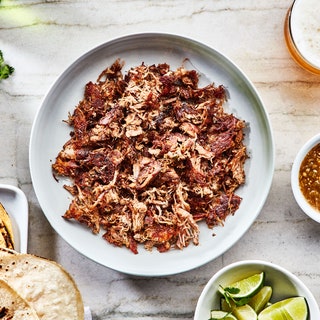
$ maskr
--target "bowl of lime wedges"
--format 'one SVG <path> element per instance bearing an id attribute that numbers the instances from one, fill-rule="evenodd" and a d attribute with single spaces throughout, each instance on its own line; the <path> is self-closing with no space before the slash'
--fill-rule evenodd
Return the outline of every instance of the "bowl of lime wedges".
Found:
<path id="1" fill-rule="evenodd" d="M 194 320 L 216 320 L 220 319 L 229 320 L 296 320 L 320 320 L 320 312 L 319 307 L 312 293 L 301 280 L 289 271 L 282 267 L 269 262 L 257 260 L 247 260 L 233 263 L 223 268 L 214 275 L 205 286 L 198 300 L 195 312 Z"/>

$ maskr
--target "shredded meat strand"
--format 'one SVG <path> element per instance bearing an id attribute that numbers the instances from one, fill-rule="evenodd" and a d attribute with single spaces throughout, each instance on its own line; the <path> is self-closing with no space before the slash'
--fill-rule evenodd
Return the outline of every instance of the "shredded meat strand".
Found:
<path id="1" fill-rule="evenodd" d="M 100 74 L 96 82 L 86 83 L 83 99 L 69 116 L 67 123 L 73 128 L 70 138 L 59 153 L 53 165 L 54 175 L 69 177 L 73 184 L 65 187 L 72 195 L 73 199 L 63 218 L 76 220 L 89 228 L 96 234 L 103 230 L 103 238 L 116 246 L 125 246 L 134 253 L 138 253 L 138 245 L 143 244 L 148 251 L 155 247 L 162 253 L 174 247 L 182 249 L 192 243 L 196 246 L 199 242 L 199 221 L 205 221 L 209 228 L 223 224 L 228 215 L 233 215 L 240 205 L 241 199 L 234 191 L 245 182 L 244 164 L 247 157 L 246 148 L 243 142 L 245 122 L 225 112 L 223 106 L 227 99 L 225 87 L 210 84 L 202 88 L 198 86 L 199 79 L 198 72 L 181 67 L 173 72 L 167 63 L 148 66 L 144 64 L 131 68 L 124 76 L 122 71 L 124 63 L 118 59 Z"/>

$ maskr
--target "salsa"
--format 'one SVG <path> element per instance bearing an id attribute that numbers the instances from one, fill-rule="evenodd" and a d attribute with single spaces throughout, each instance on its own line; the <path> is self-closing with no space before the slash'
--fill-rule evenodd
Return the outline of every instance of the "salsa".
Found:
<path id="1" fill-rule="evenodd" d="M 300 188 L 304 196 L 309 203 L 311 205 L 320 212 L 320 142 L 310 150 L 305 157 L 301 164 L 299 172 L 299 182 Z"/>

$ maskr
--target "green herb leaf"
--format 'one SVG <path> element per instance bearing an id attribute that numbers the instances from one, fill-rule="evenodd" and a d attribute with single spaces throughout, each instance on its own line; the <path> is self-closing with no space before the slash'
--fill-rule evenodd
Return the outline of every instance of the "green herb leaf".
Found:
<path id="1" fill-rule="evenodd" d="M 240 290 L 239 288 L 231 287 L 224 287 L 220 286 L 223 290 L 223 295 L 227 303 L 232 308 L 231 301 L 237 306 L 242 306 L 248 303 L 250 299 L 249 297 L 245 298 L 237 299 L 232 296 L 240 292 Z"/>
<path id="2" fill-rule="evenodd" d="M 0 51 L 0 64 L 1 66 L 4 62 L 3 54 L 1 50 Z M 2 0 L 0 0 L 0 1 L 1 1 Z"/>
<path id="3" fill-rule="evenodd" d="M 250 300 L 250 298 L 246 297 L 248 298 L 234 299 L 233 300 L 236 304 L 238 306 L 242 306 L 246 304 L 248 304 L 248 303 Z"/>
<path id="4" fill-rule="evenodd" d="M 240 292 L 240 289 L 239 288 L 231 287 L 228 287 L 224 288 L 224 290 L 225 291 L 231 294 L 236 294 Z"/>
<path id="5" fill-rule="evenodd" d="M 14 68 L 11 66 L 7 64 L 5 64 L 3 54 L 1 50 L 0 51 L 0 81 L 1 79 L 5 79 L 7 78 L 14 72 Z"/>

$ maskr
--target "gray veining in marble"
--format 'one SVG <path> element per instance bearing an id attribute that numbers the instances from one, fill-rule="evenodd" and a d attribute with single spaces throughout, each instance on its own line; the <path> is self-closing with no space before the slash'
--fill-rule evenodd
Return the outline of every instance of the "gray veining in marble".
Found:
<path id="1" fill-rule="evenodd" d="M 188 319 L 192 319 L 198 297 L 209 278 L 222 267 L 236 260 L 249 259 L 264 259 L 281 265 L 296 274 L 311 290 L 320 302 L 320 273 L 319 269 L 320 241 L 320 225 L 305 216 L 294 201 L 290 185 L 290 171 L 293 160 L 300 146 L 313 135 L 319 132 L 320 88 L 320 77 L 307 73 L 294 63 L 286 48 L 283 35 L 283 22 L 292 0 L 244 0 L 240 1 L 224 0 L 159 1 L 151 0 L 113 1 L 93 0 L 19 0 L 2 0 L 0 4 L 0 49 L 4 54 L 6 61 L 16 68 L 14 75 L 0 84 L 0 110 L 1 114 L 0 137 L 1 152 L 0 173 L 0 183 L 7 183 L 20 187 L 28 197 L 30 214 L 28 251 L 58 261 L 72 274 L 78 285 L 86 305 L 90 306 L 94 319 Z M 270 117 L 275 138 L 276 166 L 272 187 L 266 203 L 257 219 L 244 237 L 221 257 L 197 269 L 181 274 L 160 278 L 143 278 L 125 275 L 98 265 L 79 254 L 55 233 L 43 214 L 33 191 L 28 164 L 28 146 L 32 122 L 44 96 L 57 77 L 77 58 L 90 49 L 108 40 L 128 34 L 150 31 L 174 33 L 193 38 L 217 49 L 234 61 L 247 75 L 256 87 L 264 102 Z"/>

